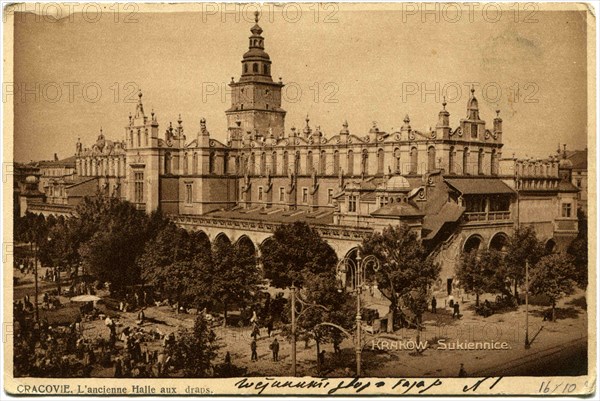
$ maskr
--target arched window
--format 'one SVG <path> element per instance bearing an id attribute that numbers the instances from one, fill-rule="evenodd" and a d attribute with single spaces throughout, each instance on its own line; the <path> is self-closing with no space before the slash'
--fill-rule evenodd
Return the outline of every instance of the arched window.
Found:
<path id="1" fill-rule="evenodd" d="M 272 154 L 271 171 L 273 175 L 277 175 L 278 171 L 277 170 L 277 152 L 275 151 L 274 150 Z"/>
<path id="2" fill-rule="evenodd" d="M 320 165 L 319 169 L 321 175 L 326 175 L 326 165 L 327 167 L 326 160 L 326 151 L 324 150 L 323 149 L 320 153 L 320 161 L 319 159 Z"/>
<path id="3" fill-rule="evenodd" d="M 455 174 L 455 169 L 454 162 L 455 164 L 454 156 L 455 150 L 454 146 L 451 146 L 449 152 L 448 165 L 448 169 L 450 174 Z"/>
<path id="4" fill-rule="evenodd" d="M 312 151 L 308 151 L 307 153 L 306 172 L 308 175 L 312 174 L 313 170 L 313 153 Z"/>
<path id="5" fill-rule="evenodd" d="M 484 160 L 484 150 L 485 149 L 481 148 L 478 153 L 478 173 L 479 175 L 483 175 L 484 173 L 484 164 L 483 166 Z"/>
<path id="6" fill-rule="evenodd" d="M 137 146 L 140 147 L 141 145 L 141 132 L 138 128 L 137 133 Z"/>
<path id="7" fill-rule="evenodd" d="M 223 156 L 223 174 L 228 174 L 229 170 L 229 164 L 230 160 L 229 155 L 228 153 L 224 153 Z"/>
<path id="8" fill-rule="evenodd" d="M 244 64 L 244 73 L 247 73 L 248 71 L 248 65 L 246 64 Z"/>
<path id="9" fill-rule="evenodd" d="M 368 151 L 367 149 L 363 149 L 362 153 L 361 164 L 361 174 L 366 176 L 367 174 L 368 176 Z"/>
<path id="10" fill-rule="evenodd" d="M 192 166 L 192 170 L 193 174 L 198 174 L 198 154 L 196 153 L 193 154 Z"/>
<path id="11" fill-rule="evenodd" d="M 498 157 L 497 150 L 495 149 L 492 150 L 491 163 L 491 174 L 494 175 L 498 175 Z M 547 173 L 547 170 L 544 172 Z"/>
<path id="12" fill-rule="evenodd" d="M 188 174 L 188 157 L 187 153 L 184 154 L 183 167 L 183 174 L 186 175 Z"/>
<path id="13" fill-rule="evenodd" d="M 394 167 L 396 174 L 400 174 L 401 172 L 401 153 L 399 148 L 396 148 L 394 151 L 394 155 L 395 165 Z"/>
<path id="14" fill-rule="evenodd" d="M 379 149 L 377 153 L 377 174 L 382 175 L 384 174 L 384 151 L 383 149 Z"/>
<path id="15" fill-rule="evenodd" d="M 348 150 L 347 157 L 347 161 L 348 175 L 352 176 L 353 174 L 354 176 L 354 155 L 352 150 Z"/>
<path id="16" fill-rule="evenodd" d="M 410 163 L 410 169 L 409 174 L 417 174 L 418 160 L 418 152 L 416 147 L 412 147 L 410 153 L 410 158 L 411 162 Z"/>
<path id="17" fill-rule="evenodd" d="M 340 167 L 340 161 L 339 152 L 340 151 L 336 150 L 334 152 L 333 158 L 334 156 L 333 165 L 333 170 L 336 175 L 339 171 Z"/>
<path id="18" fill-rule="evenodd" d="M 258 63 L 253 63 L 253 71 L 254 73 L 258 73 Z"/>
<path id="19" fill-rule="evenodd" d="M 300 151 L 297 151 L 295 155 L 294 164 L 294 172 L 296 175 L 299 174 L 300 168 Z"/>
<path id="20" fill-rule="evenodd" d="M 170 153 L 168 151 L 166 154 L 165 152 L 164 166 L 164 170 L 165 174 L 171 174 L 171 170 L 172 158 Z"/>
<path id="21" fill-rule="evenodd" d="M 211 174 L 215 173 L 215 154 L 214 152 L 210 152 L 209 157 L 209 174 Z"/>
<path id="22" fill-rule="evenodd" d="M 289 170 L 289 155 L 288 151 L 284 151 L 283 156 L 282 174 L 285 175 L 287 175 Z"/>
<path id="23" fill-rule="evenodd" d="M 469 148 L 465 147 L 463 151 L 463 174 L 469 174 Z"/>
<path id="24" fill-rule="evenodd" d="M 248 169 L 249 167 L 249 175 L 254 175 L 255 173 L 255 154 L 253 153 L 251 153 L 249 163 Z"/>
<path id="25" fill-rule="evenodd" d="M 428 149 L 428 171 L 432 171 L 435 170 L 436 166 L 436 162 L 435 157 L 436 159 L 436 153 L 435 148 L 434 146 L 430 146 Z"/>
<path id="26" fill-rule="evenodd" d="M 264 66 L 264 75 L 269 75 L 269 66 L 270 65 L 266 64 Z"/>
<path id="27" fill-rule="evenodd" d="M 260 175 L 265 176 L 266 174 L 266 153 L 264 152 L 261 153 L 260 164 Z"/>

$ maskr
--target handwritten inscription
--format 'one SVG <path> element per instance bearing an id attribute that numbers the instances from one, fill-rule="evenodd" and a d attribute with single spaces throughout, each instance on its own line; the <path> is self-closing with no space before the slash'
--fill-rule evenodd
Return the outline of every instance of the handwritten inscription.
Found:
<path id="1" fill-rule="evenodd" d="M 433 393 L 433 388 L 443 386 L 443 380 L 438 378 L 432 379 L 412 379 L 402 378 L 394 380 L 383 380 L 363 378 L 341 379 L 293 379 L 283 380 L 272 378 L 266 378 L 258 380 L 244 378 L 234 384 L 239 389 L 254 390 L 258 394 L 264 394 L 269 389 L 321 389 L 326 390 L 327 394 L 332 395 L 337 393 L 344 394 L 359 394 L 368 389 L 380 389 L 382 393 L 411 394 L 422 394 Z M 493 389 L 503 378 L 486 377 L 481 379 L 464 379 L 468 384 L 464 386 L 463 392 L 476 393 L 480 391 Z"/>

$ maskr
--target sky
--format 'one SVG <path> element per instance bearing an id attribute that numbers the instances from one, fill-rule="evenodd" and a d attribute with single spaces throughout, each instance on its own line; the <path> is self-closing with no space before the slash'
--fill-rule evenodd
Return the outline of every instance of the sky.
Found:
<path id="1" fill-rule="evenodd" d="M 375 122 L 381 131 L 399 130 L 407 113 L 413 129 L 426 130 L 436 124 L 444 94 L 453 129 L 466 114 L 470 83 L 474 83 L 482 117 L 490 128 L 497 108 L 503 120 L 504 156 L 545 157 L 556 151 L 558 143 L 567 143 L 569 149 L 584 149 L 587 145 L 588 120 L 587 63 L 586 13 L 577 11 L 514 10 L 503 4 L 501 10 L 469 10 L 464 3 L 460 9 L 434 9 L 429 13 L 400 4 L 386 10 L 355 6 L 305 4 L 300 13 L 297 4 L 280 7 L 263 5 L 261 20 L 266 51 L 271 55 L 273 80 L 284 80 L 283 107 L 287 111 L 286 130 L 303 127 L 308 114 L 312 128 L 319 126 L 327 137 L 338 133 L 347 119 L 351 133 L 364 135 Z M 180 113 L 189 142 L 197 136 L 200 118 L 206 118 L 210 135 L 224 142 L 227 128 L 224 111 L 230 106 L 227 83 L 241 75 L 241 57 L 247 50 L 254 8 L 230 4 L 227 12 L 217 3 L 194 7 L 194 11 L 183 11 L 185 6 L 174 6 L 167 12 L 149 12 L 129 2 L 130 9 L 117 11 L 110 3 L 103 9 L 76 9 L 69 15 L 62 11 L 59 19 L 27 13 L 15 13 L 13 94 L 5 87 L 5 100 L 15 102 L 14 147 L 15 161 L 51 159 L 56 152 L 61 159 L 73 155 L 78 138 L 89 148 L 95 141 L 101 128 L 107 139 L 123 140 L 130 112 L 134 114 L 137 90 L 142 89 L 145 112 L 156 111 L 161 136 Z M 45 9 L 55 15 L 57 10 Z"/>

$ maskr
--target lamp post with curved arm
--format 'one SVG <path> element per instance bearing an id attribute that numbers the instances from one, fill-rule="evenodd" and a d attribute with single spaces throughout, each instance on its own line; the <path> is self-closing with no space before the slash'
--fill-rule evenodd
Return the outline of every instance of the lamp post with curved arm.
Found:
<path id="1" fill-rule="evenodd" d="M 373 255 L 369 255 L 364 258 L 361 257 L 360 249 L 357 252 L 356 262 L 347 257 L 339 261 L 337 267 L 338 274 L 346 274 L 349 269 L 350 271 L 356 293 L 356 303 L 357 307 L 356 314 L 356 337 L 355 341 L 356 361 L 356 375 L 361 376 L 362 345 L 361 332 L 362 327 L 361 304 L 361 293 L 365 284 L 366 272 L 370 266 L 374 272 L 378 272 L 380 265 L 379 260 Z"/>

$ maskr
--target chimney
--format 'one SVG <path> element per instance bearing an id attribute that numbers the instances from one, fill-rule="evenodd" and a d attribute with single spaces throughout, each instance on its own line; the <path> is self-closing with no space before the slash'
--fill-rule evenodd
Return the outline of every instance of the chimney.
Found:
<path id="1" fill-rule="evenodd" d="M 58 153 L 54 153 L 54 161 L 58 161 L 59 160 L 57 154 Z"/>

